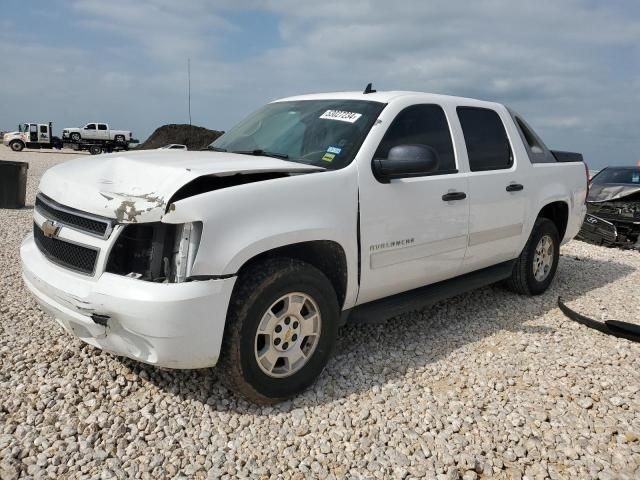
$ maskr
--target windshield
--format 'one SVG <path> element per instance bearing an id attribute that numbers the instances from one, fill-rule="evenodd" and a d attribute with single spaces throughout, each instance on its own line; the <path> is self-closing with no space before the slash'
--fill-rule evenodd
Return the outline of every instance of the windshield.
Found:
<path id="1" fill-rule="evenodd" d="M 592 181 L 592 185 L 615 184 L 626 184 L 640 186 L 640 167 L 612 168 L 610 167 L 603 170 L 594 177 Z"/>
<path id="2" fill-rule="evenodd" d="M 352 161 L 369 131 L 385 105 L 377 102 L 354 100 L 304 100 L 272 103 L 262 107 L 211 144 L 209 149 L 247 154 L 271 156 L 301 163 L 317 165 L 332 169 L 343 168 Z"/>

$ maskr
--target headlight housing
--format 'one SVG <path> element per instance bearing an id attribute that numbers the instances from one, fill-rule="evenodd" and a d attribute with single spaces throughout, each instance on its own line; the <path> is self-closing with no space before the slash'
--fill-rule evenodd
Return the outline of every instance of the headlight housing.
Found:
<path id="1" fill-rule="evenodd" d="M 168 224 L 158 222 L 142 224 L 128 224 L 121 231 L 109 255 L 106 271 L 112 273 L 147 281 L 166 283 L 180 283 L 189 280 L 199 245 L 202 232 L 202 222 L 195 222 L 180 224 Z"/>

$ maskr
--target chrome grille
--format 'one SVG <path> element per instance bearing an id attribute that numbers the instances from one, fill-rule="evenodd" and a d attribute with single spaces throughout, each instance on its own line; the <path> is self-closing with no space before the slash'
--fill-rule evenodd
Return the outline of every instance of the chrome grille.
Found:
<path id="1" fill-rule="evenodd" d="M 94 272 L 99 250 L 94 248 L 83 246 L 56 238 L 45 236 L 40 227 L 34 223 L 34 239 L 37 246 L 42 253 L 52 262 L 69 269 L 82 273 L 92 275 Z"/>
<path id="2" fill-rule="evenodd" d="M 85 213 L 59 204 L 41 193 L 36 196 L 35 208 L 47 219 L 53 220 L 62 225 L 80 231 L 102 238 L 108 238 L 113 228 L 115 222 L 113 219 Z"/>

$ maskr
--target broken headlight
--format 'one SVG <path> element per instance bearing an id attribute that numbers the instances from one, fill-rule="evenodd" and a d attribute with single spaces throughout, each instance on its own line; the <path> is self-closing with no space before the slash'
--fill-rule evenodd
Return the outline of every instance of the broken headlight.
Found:
<path id="1" fill-rule="evenodd" d="M 202 222 L 194 222 L 174 225 L 157 222 L 144 224 L 129 224 L 124 227 L 110 253 L 106 270 L 108 272 L 148 281 L 168 283 L 177 283 L 184 282 L 189 278 L 198 248 L 202 231 Z"/>

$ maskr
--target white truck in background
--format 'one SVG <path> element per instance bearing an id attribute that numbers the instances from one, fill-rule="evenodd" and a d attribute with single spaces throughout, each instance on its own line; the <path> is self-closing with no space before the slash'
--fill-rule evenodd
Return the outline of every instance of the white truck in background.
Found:
<path id="1" fill-rule="evenodd" d="M 21 246 L 24 281 L 42 307 L 53 315 L 67 332 L 100 349 L 167 368 L 203 368 L 218 365 L 220 376 L 233 391 L 256 403 L 272 403 L 292 396 L 311 385 L 324 368 L 344 321 L 387 318 L 464 291 L 504 280 L 509 288 L 524 295 L 540 295 L 550 286 L 558 266 L 560 245 L 572 239 L 581 227 L 586 210 L 587 172 L 580 154 L 551 151 L 519 115 L 499 103 L 413 92 L 373 92 L 369 87 L 363 92 L 328 93 L 287 98 L 268 104 L 216 140 L 206 151 L 149 150 L 65 162 L 49 169 L 42 178 L 34 209 L 34 229 Z"/>
<path id="2" fill-rule="evenodd" d="M 59 149 L 63 148 L 63 143 L 60 138 L 53 136 L 53 125 L 51 121 L 47 123 L 28 123 L 20 124 L 17 131 L 8 132 L 3 135 L 3 144 L 16 152 L 21 152 L 24 148 L 39 149 Z"/>
<path id="3" fill-rule="evenodd" d="M 115 139 L 107 138 L 89 138 L 89 136 L 79 138 L 73 132 L 69 134 L 69 129 L 65 129 L 62 139 L 53 135 L 53 122 L 46 123 L 26 123 L 18 125 L 18 131 L 6 133 L 2 137 L 3 144 L 16 152 L 21 152 L 24 148 L 35 149 L 55 149 L 70 148 L 77 151 L 88 151 L 93 155 L 118 151 L 128 150 L 130 142 L 137 142 L 131 138 L 131 132 L 113 131 Z"/>
<path id="4" fill-rule="evenodd" d="M 82 140 L 87 140 L 91 141 L 96 140 L 102 141 L 106 140 L 121 143 L 126 143 L 132 140 L 132 131 L 116 130 L 111 130 L 109 124 L 105 123 L 94 122 L 86 124 L 83 128 L 64 128 L 62 137 L 63 141 L 67 141 L 78 142 Z"/>

